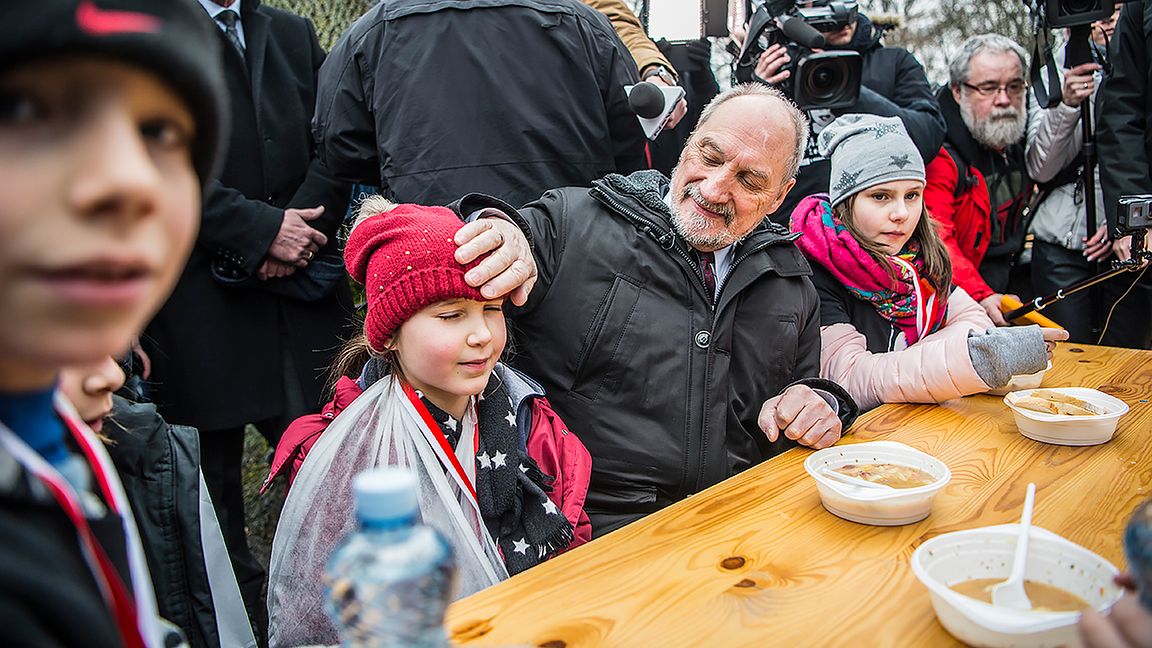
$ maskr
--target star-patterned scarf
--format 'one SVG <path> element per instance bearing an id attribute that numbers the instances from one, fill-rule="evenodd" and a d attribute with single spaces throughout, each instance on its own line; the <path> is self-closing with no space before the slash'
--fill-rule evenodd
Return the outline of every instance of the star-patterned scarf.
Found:
<path id="1" fill-rule="evenodd" d="M 804 234 L 795 242 L 807 259 L 824 267 L 840 281 L 854 297 L 867 302 L 904 334 L 909 346 L 925 336 L 940 329 L 946 320 L 949 289 L 938 291 L 920 275 L 923 266 L 918 243 L 910 242 L 889 262 L 895 273 L 895 279 L 861 245 L 831 209 L 827 195 L 817 194 L 803 199 L 791 215 L 791 230 Z"/>
<path id="2" fill-rule="evenodd" d="M 515 574 L 542 562 L 570 545 L 575 534 L 572 525 L 548 495 L 554 478 L 543 473 L 521 443 L 512 402 L 502 382 L 494 373 L 481 395 L 477 397 L 476 412 L 479 434 L 479 447 L 476 457 L 476 495 L 481 514 L 491 536 L 498 544 L 509 574 Z M 454 449 L 461 439 L 460 421 L 438 408 L 418 391 L 421 401 Z"/>

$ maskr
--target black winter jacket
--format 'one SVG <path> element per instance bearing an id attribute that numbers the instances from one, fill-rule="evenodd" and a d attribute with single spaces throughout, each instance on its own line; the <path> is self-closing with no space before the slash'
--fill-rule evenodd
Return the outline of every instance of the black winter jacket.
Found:
<path id="1" fill-rule="evenodd" d="M 1117 202 L 1122 194 L 1152 194 L 1152 4 L 1145 2 L 1129 2 L 1123 6 L 1110 50 L 1112 54 L 1112 75 L 1102 87 L 1097 108 L 1097 149 L 1100 153 L 1100 177 L 1109 229 L 1115 230 Z"/>
<path id="2" fill-rule="evenodd" d="M 644 167 L 644 137 L 635 114 L 629 108 L 623 85 L 636 82 L 635 63 L 603 15 L 575 0 L 389 0 L 368 11 L 340 39 L 321 69 L 314 129 L 321 159 L 336 173 L 351 180 L 381 186 L 398 201 L 442 205 L 468 192 L 486 192 L 519 206 L 553 187 L 587 184 L 611 171 L 632 171 Z"/>
<path id="3" fill-rule="evenodd" d="M 111 611 L 105 602 L 80 548 L 75 527 L 60 507 L 32 475 L 27 471 L 0 445 L 0 645 L 25 647 L 54 646 L 118 647 L 123 643 Z M 124 534 L 119 517 L 110 512 L 102 518 L 88 520 L 102 545 L 121 569 L 121 574 L 127 576 Z"/>
<path id="4" fill-rule="evenodd" d="M 512 311 L 517 352 L 512 362 L 545 386 L 550 402 L 587 446 L 594 460 L 586 508 L 597 536 L 693 494 L 796 445 L 784 438 L 770 444 L 756 422 L 762 404 L 799 379 L 836 394 L 845 429 L 856 416 L 856 406 L 840 387 L 819 379 L 820 329 L 818 297 L 808 277 L 810 269 L 786 230 L 766 221 L 733 250 L 733 264 L 714 309 L 688 246 L 672 229 L 669 210 L 663 200 L 669 181 L 656 171 L 610 176 L 588 188 L 568 188 L 550 191 L 518 213 L 530 228 L 540 278 L 524 308 Z M 465 215 L 487 204 L 471 196 L 459 206 Z"/>
<path id="5" fill-rule="evenodd" d="M 202 542 L 200 494 L 200 449 L 198 432 L 193 428 L 167 424 L 150 403 L 134 403 L 116 395 L 112 413 L 106 422 L 106 430 L 113 438 L 107 449 L 116 467 L 134 515 L 149 567 L 160 615 L 181 628 L 191 648 L 206 648 L 224 646 L 219 634 L 212 588 L 206 566 L 205 548 Z M 242 609 L 237 616 L 243 622 L 248 618 Z M 225 576 L 235 579 L 229 570 Z M 239 603 L 239 589 L 234 596 Z"/>
<path id="6" fill-rule="evenodd" d="M 880 42 L 884 31 L 874 29 L 867 16 L 859 15 L 857 29 L 852 41 L 841 49 L 860 52 L 863 60 L 862 84 L 858 101 L 851 107 L 832 111 L 836 115 L 861 113 L 900 118 L 926 165 L 937 154 L 945 136 L 945 123 L 922 66 L 910 52 L 900 47 L 885 47 Z M 780 207 L 772 216 L 773 221 L 787 226 L 792 210 L 807 195 L 829 192 L 830 162 L 818 154 L 815 135 L 819 132 L 814 123 L 805 159 L 810 162 L 801 167 L 796 184 Z"/>

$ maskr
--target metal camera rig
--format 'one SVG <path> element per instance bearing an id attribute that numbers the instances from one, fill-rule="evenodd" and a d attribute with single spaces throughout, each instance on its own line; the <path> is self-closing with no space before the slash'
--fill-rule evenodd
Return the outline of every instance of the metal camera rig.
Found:
<path id="1" fill-rule="evenodd" d="M 1152 251 L 1146 248 L 1145 238 L 1148 231 L 1152 229 L 1152 195 L 1148 194 L 1123 195 L 1118 201 L 1117 226 L 1113 234 L 1116 239 L 1131 236 L 1131 255 L 1127 261 L 1114 260 L 1112 269 L 1080 282 L 1059 290 L 1055 293 L 1047 296 L 1037 297 L 1020 308 L 1004 313 L 1004 318 L 1010 321 L 1036 311 L 1041 311 L 1048 306 L 1072 294 L 1091 287 L 1115 276 L 1128 272 L 1139 271 L 1152 261 Z"/>

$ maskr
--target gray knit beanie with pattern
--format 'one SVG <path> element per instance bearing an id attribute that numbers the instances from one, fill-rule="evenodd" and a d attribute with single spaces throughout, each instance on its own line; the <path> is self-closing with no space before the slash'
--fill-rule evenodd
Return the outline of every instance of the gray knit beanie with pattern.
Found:
<path id="1" fill-rule="evenodd" d="M 831 206 L 835 206 L 858 192 L 873 186 L 896 180 L 925 180 L 925 165 L 917 149 L 899 118 L 860 114 L 846 114 L 839 117 L 823 129 L 817 139 L 821 154 L 830 159 L 831 168 L 829 190 Z"/>

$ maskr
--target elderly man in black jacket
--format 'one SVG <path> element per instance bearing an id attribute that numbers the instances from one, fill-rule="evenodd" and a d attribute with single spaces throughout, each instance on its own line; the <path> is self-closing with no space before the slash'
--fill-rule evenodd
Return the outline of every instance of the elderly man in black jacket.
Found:
<path id="1" fill-rule="evenodd" d="M 552 190 L 518 212 L 486 196 L 466 196 L 457 206 L 462 215 L 486 215 L 489 207 L 519 222 L 523 230 L 501 217 L 479 218 L 460 231 L 458 261 L 505 243 L 466 278 L 478 284 L 511 260 L 508 276 L 480 289 L 488 295 L 524 281 L 512 301 L 527 303 L 511 312 L 517 331 L 517 356 L 511 361 L 545 385 L 551 403 L 593 454 L 593 471 L 586 507 L 598 536 L 701 490 L 798 444 L 820 449 L 835 443 L 856 414 L 856 405 L 838 385 L 819 379 L 820 342 L 818 300 L 808 267 L 787 230 L 765 219 L 790 190 L 807 135 L 804 117 L 776 89 L 749 83 L 719 95 L 705 110 L 670 180 L 654 170 L 607 177 L 588 187 Z"/>
<path id="2" fill-rule="evenodd" d="M 825 33 L 826 50 L 856 51 L 861 55 L 863 64 L 862 81 L 858 101 L 850 107 L 835 109 L 816 108 L 809 110 L 810 136 L 797 179 L 797 185 L 772 216 L 773 221 L 787 226 L 793 207 L 805 196 L 829 191 L 830 162 L 819 153 L 815 143 L 818 133 L 840 114 L 861 113 L 900 118 L 924 160 L 931 160 L 939 150 L 944 138 L 946 126 L 922 66 L 911 53 L 902 48 L 881 45 L 883 30 L 874 26 L 867 16 L 858 13 L 855 2 L 847 2 L 852 11 L 850 22 L 839 30 Z M 781 45 L 772 45 L 762 54 L 755 69 L 756 76 L 770 84 L 778 84 L 788 80 L 790 58 Z M 828 4 L 819 0 L 808 4 Z"/>

